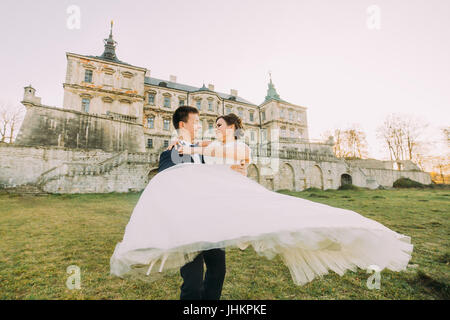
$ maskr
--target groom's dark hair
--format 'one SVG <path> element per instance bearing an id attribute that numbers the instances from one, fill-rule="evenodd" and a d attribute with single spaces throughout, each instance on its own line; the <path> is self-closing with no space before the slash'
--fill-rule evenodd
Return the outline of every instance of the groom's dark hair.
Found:
<path id="1" fill-rule="evenodd" d="M 199 113 L 198 109 L 190 106 L 179 106 L 175 111 L 172 118 L 173 124 L 175 128 L 175 129 L 179 129 L 179 123 L 180 121 L 187 122 L 188 120 L 189 114 L 192 113 L 199 114 Z"/>

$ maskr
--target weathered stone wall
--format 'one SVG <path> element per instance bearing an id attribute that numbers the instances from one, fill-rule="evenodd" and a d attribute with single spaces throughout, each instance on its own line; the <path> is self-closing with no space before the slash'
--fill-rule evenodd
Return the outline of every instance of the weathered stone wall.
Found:
<path id="1" fill-rule="evenodd" d="M 131 153 L 127 151 L 115 152 L 107 152 L 100 150 L 69 149 L 60 147 L 29 147 L 0 144 L 0 187 L 12 187 L 25 184 L 33 184 L 50 193 L 97 193 L 139 191 L 144 189 L 148 182 L 157 172 L 159 153 Z M 271 190 L 287 189 L 299 191 L 312 187 L 322 189 L 337 189 L 341 184 L 341 177 L 344 173 L 350 176 L 353 184 L 361 187 L 376 188 L 380 185 L 387 187 L 392 187 L 394 181 L 402 177 L 406 177 L 425 184 L 431 183 L 430 174 L 419 171 L 404 171 L 375 168 L 362 168 L 352 165 L 341 159 L 331 160 L 318 155 L 296 153 L 297 159 L 258 157 L 254 157 L 248 173 L 249 177 Z"/>
<path id="2" fill-rule="evenodd" d="M 260 183 L 269 189 L 274 190 L 284 189 L 300 191 L 312 187 L 322 189 L 338 189 L 342 184 L 341 178 L 344 173 L 351 177 L 352 185 L 374 189 L 380 186 L 387 187 L 392 187 L 394 182 L 401 177 L 406 177 L 424 184 L 431 184 L 431 178 L 429 174 L 425 172 L 412 170 L 391 170 L 379 168 L 362 168 L 351 164 L 341 159 L 331 160 L 320 160 L 320 156 L 317 156 L 317 160 L 282 159 L 271 159 L 260 157 L 256 157 L 249 172 L 249 177 Z"/>
<path id="3" fill-rule="evenodd" d="M 145 188 L 149 181 L 149 172 L 153 169 L 147 164 L 122 163 L 121 165 L 106 173 L 101 175 L 78 175 L 70 176 L 66 175 L 62 176 L 58 179 L 52 180 L 44 185 L 43 190 L 50 193 L 98 193 L 121 192 L 140 191 Z"/>
<path id="4" fill-rule="evenodd" d="M 70 148 L 102 149 L 106 151 L 117 151 L 128 150 L 131 152 L 144 152 L 145 150 L 143 129 L 142 125 L 125 121 L 109 119 L 104 116 L 97 116 L 76 111 L 28 103 L 24 103 L 27 108 L 26 115 L 14 144 L 24 146 L 56 146 Z"/>
<path id="5" fill-rule="evenodd" d="M 26 147 L 2 144 L 0 148 L 0 187 L 15 187 L 20 185 L 29 184 L 38 186 L 43 190 L 50 193 L 97 193 L 138 191 L 144 189 L 150 178 L 156 174 L 159 155 L 146 153 L 112 152 L 105 152 L 101 150 L 73 150 L 64 148 L 46 147 Z"/>
<path id="6" fill-rule="evenodd" d="M 431 184 L 431 177 L 429 173 L 418 171 L 397 170 L 377 169 L 361 168 L 360 170 L 368 176 L 373 177 L 377 182 L 379 184 L 386 187 L 392 187 L 393 183 L 397 180 L 403 177 L 412 179 L 423 184 Z"/>
<path id="7" fill-rule="evenodd" d="M 103 161 L 111 157 L 114 154 L 98 149 L 88 150 L 38 146 L 36 147 L 27 147 L 8 144 L 0 144 L 0 187 L 12 187 L 28 183 L 34 183 L 42 173 L 60 165 L 65 162 L 92 163 Z"/>

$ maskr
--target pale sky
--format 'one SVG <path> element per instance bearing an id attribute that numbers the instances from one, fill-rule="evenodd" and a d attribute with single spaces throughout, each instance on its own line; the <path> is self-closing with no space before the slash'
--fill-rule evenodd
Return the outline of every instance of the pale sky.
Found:
<path id="1" fill-rule="evenodd" d="M 88 55 L 100 55 L 103 51 L 103 39 L 108 36 L 110 20 L 114 20 L 114 39 L 119 43 L 116 52 L 119 59 L 130 64 L 150 69 L 153 77 L 168 79 L 170 74 L 176 75 L 178 82 L 199 87 L 205 82 L 214 84 L 217 91 L 229 93 L 230 89 L 237 89 L 239 96 L 259 105 L 266 95 L 269 69 L 276 88 L 282 99 L 307 108 L 310 137 L 318 139 L 323 131 L 356 123 L 363 128 L 368 137 L 370 157 L 382 158 L 381 147 L 375 136 L 375 130 L 390 112 L 412 114 L 430 123 L 433 129 L 428 134 L 436 136 L 437 127 L 450 126 L 450 0 L 339 0 L 281 0 L 277 1 L 255 0 L 205 0 L 102 1 L 60 0 L 48 1 L 0 0 L 0 60 L 3 75 L 0 79 L 0 99 L 14 103 L 21 101 L 24 86 L 32 84 L 44 104 L 61 107 L 63 99 L 63 84 L 66 70 L 66 52 Z M 66 8 L 74 4 L 80 8 L 80 29 L 69 29 L 66 24 L 70 16 Z M 373 11 L 367 9 L 372 5 L 379 9 L 379 29 L 369 29 L 367 21 L 375 23 Z"/>

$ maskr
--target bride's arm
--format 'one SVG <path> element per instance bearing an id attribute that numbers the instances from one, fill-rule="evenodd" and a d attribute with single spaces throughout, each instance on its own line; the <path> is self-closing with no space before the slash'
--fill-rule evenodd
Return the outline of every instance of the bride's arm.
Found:
<path id="1" fill-rule="evenodd" d="M 196 154 L 200 154 L 208 156 L 214 156 L 214 150 L 215 148 L 213 144 L 208 144 L 207 146 L 193 147 L 183 145 L 182 144 L 178 150 L 180 154 L 187 154 L 191 155 Z"/>
<path id="2" fill-rule="evenodd" d="M 211 144 L 206 147 L 195 147 L 181 146 L 178 152 L 185 154 L 200 154 L 208 156 L 223 158 L 232 159 L 236 161 L 243 161 L 248 164 L 250 161 L 250 154 L 251 150 L 246 144 L 242 143 L 236 143 L 232 145 L 223 146 L 219 146 L 215 144 Z"/>
<path id="3" fill-rule="evenodd" d="M 171 150 L 174 146 L 179 145 L 180 138 L 176 138 L 178 139 L 173 140 L 169 146 L 168 146 L 166 150 Z M 208 145 L 212 143 L 212 141 L 210 140 L 203 140 L 197 143 L 200 145 L 198 146 L 203 147 L 207 147 Z"/>
<path id="4" fill-rule="evenodd" d="M 251 149 L 244 143 L 235 143 L 235 144 L 224 146 L 222 148 L 222 146 L 215 148 L 214 152 L 214 156 L 217 157 L 223 158 L 232 159 L 236 161 L 243 161 L 248 164 L 250 161 L 250 157 Z"/>

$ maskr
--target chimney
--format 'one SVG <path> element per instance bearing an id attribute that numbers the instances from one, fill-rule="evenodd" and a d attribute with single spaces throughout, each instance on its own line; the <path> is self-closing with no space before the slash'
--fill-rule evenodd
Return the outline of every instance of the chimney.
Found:
<path id="1" fill-rule="evenodd" d="M 237 97 L 238 93 L 238 91 L 234 89 L 231 89 L 230 91 L 230 95 L 233 96 Z"/>
<path id="2" fill-rule="evenodd" d="M 176 83 L 177 81 L 177 80 L 176 76 L 172 75 L 170 75 L 170 82 Z"/>
<path id="3" fill-rule="evenodd" d="M 151 74 L 149 69 L 146 69 L 145 73 L 145 77 L 149 77 L 150 79 L 150 74 Z"/>
<path id="4" fill-rule="evenodd" d="M 214 91 L 214 85 L 212 84 L 208 84 L 208 88 L 210 91 Z"/>

